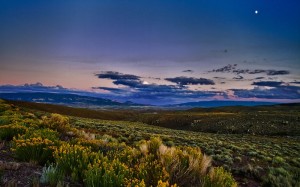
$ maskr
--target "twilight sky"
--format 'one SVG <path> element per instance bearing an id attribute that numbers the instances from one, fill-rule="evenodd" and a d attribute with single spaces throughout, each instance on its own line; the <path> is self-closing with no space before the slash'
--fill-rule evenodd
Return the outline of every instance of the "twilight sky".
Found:
<path id="1" fill-rule="evenodd" d="M 128 100 L 141 103 L 159 104 L 218 99 L 245 100 L 300 101 L 300 1 L 296 0 L 165 0 L 86 0 L 42 0 L 0 0 L 0 85 L 17 85 L 21 87 L 37 86 L 31 83 L 42 82 L 45 88 L 53 89 L 55 85 L 62 85 L 65 90 L 81 90 L 93 92 L 98 96 L 124 101 Z"/>

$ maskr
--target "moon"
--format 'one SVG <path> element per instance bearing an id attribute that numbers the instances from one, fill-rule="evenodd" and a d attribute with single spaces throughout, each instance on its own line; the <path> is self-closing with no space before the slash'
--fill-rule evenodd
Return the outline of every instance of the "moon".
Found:
<path id="1" fill-rule="evenodd" d="M 255 14 L 258 14 L 258 10 L 255 10 Z"/>

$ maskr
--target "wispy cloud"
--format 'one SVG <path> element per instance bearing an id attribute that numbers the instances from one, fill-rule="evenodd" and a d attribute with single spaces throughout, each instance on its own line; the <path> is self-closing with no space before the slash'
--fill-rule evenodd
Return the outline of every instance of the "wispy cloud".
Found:
<path id="1" fill-rule="evenodd" d="M 188 70 L 184 70 L 181 72 L 186 73 L 193 73 L 194 71 L 189 69 Z"/>
<path id="2" fill-rule="evenodd" d="M 214 70 L 208 72 L 212 72 L 229 73 L 238 74 L 236 75 L 243 74 L 265 74 L 269 76 L 282 75 L 286 75 L 290 74 L 290 72 L 286 70 L 274 70 L 256 69 L 252 70 L 248 69 L 240 69 L 236 67 L 239 65 L 235 64 L 229 64 L 225 66 L 217 69 L 212 69 Z"/>

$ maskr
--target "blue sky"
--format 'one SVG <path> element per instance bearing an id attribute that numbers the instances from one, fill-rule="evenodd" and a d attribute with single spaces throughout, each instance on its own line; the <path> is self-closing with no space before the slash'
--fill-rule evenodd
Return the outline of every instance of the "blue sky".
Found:
<path id="1" fill-rule="evenodd" d="M 161 1 L 151 0 L 109 0 L 97 1 L 63 0 L 29 0 L 25 1 L 9 0 L 0 0 L 0 21 L 2 25 L 0 32 L 0 84 L 22 85 L 40 82 L 51 87 L 59 84 L 68 89 L 75 89 L 95 92 L 103 96 L 119 100 L 129 100 L 144 103 L 174 103 L 190 101 L 219 99 L 299 101 L 300 97 L 299 83 L 300 75 L 300 1 L 288 0 L 213 0 L 209 1 L 203 0 L 167 0 Z"/>

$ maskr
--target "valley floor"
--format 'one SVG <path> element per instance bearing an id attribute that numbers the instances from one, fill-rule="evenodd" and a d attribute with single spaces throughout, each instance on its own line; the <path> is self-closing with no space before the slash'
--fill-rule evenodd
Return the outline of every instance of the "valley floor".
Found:
<path id="1" fill-rule="evenodd" d="M 296 186 L 300 184 L 299 175 L 300 177 L 300 142 L 298 137 L 294 136 L 267 136 L 243 134 L 225 134 L 196 132 L 172 129 L 149 125 L 141 122 L 136 122 L 82 118 L 69 116 L 55 119 L 59 120 L 59 125 L 51 120 L 51 115 L 46 112 L 19 107 L 6 103 L 2 101 L 0 109 L 0 140 L 0 167 L 2 182 L 3 184 L 9 182 L 18 184 L 18 186 L 24 186 L 39 183 L 45 161 L 41 160 L 34 161 L 30 158 L 28 161 L 20 159 L 17 154 L 17 145 L 18 141 L 26 143 L 26 139 L 35 138 L 35 133 L 39 136 L 45 136 L 53 142 L 61 142 L 58 144 L 54 143 L 53 146 L 61 146 L 68 142 L 68 144 L 88 145 L 92 148 L 91 153 L 93 155 L 93 148 L 97 151 L 101 150 L 105 154 L 112 150 L 120 151 L 128 149 L 133 150 L 141 145 L 141 142 L 148 142 L 144 145 L 149 145 L 154 142 L 153 137 L 159 137 L 163 144 L 169 147 L 175 147 L 180 150 L 201 148 L 201 154 L 209 155 L 212 159 L 212 165 L 215 167 L 220 166 L 232 174 L 239 186 Z M 20 130 L 19 134 L 23 134 L 19 140 L 13 139 L 17 137 L 3 130 L 11 127 L 16 128 Z M 69 127 L 69 131 L 64 131 L 63 127 L 64 123 L 63 119 L 67 119 Z M 50 132 L 46 136 L 44 131 L 39 129 L 41 124 L 48 125 L 45 131 Z M 65 184 L 80 185 L 83 183 L 73 182 L 68 179 Z M 51 162 L 60 163 L 51 156 L 51 160 L 47 159 L 47 163 Z M 76 136 L 80 133 L 80 140 Z M 79 174 L 79 178 L 84 177 Z"/>

